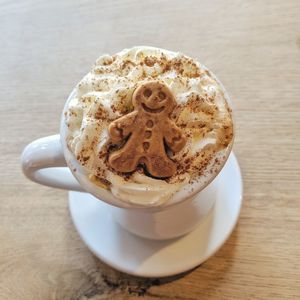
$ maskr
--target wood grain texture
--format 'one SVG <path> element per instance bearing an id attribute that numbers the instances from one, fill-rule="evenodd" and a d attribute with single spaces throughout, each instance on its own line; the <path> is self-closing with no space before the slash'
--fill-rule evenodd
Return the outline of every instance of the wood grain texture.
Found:
<path id="1" fill-rule="evenodd" d="M 2 131 L 0 138 L 1 167 L 0 188 L 0 299 L 9 300 L 137 299 L 300 299 L 300 40 L 300 2 L 296 0 L 249 1 L 239 0 L 221 1 L 140 1 L 136 0 L 116 1 L 49 1 L 0 1 L 0 127 Z M 124 48 L 142 44 L 177 50 L 197 58 L 215 72 L 228 90 L 235 104 L 237 136 L 234 149 L 239 159 L 244 177 L 244 203 L 238 226 L 224 246 L 210 259 L 195 270 L 179 276 L 163 279 L 141 279 L 125 275 L 113 270 L 94 257 L 81 241 L 70 220 L 66 192 L 43 187 L 26 180 L 20 170 L 19 156 L 24 146 L 34 139 L 58 132 L 60 114 L 68 93 L 89 69 L 96 57 L 105 52 L 113 53 Z"/>

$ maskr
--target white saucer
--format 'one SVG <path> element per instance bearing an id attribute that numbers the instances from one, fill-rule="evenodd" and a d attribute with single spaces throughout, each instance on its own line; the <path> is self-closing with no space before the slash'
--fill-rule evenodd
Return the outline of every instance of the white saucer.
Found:
<path id="1" fill-rule="evenodd" d="M 133 275 L 145 277 L 161 277 L 174 275 L 191 269 L 199 265 L 213 255 L 225 242 L 230 235 L 238 219 L 242 201 L 242 179 L 238 162 L 232 153 L 220 174 L 216 177 L 218 193 L 215 204 L 209 214 L 194 231 L 180 238 L 164 241 L 155 241 L 138 237 L 128 232 L 115 222 L 108 211 L 107 204 L 86 193 L 74 192 L 69 192 L 69 207 L 74 224 L 82 239 L 91 251 L 104 262 L 116 269 Z"/>

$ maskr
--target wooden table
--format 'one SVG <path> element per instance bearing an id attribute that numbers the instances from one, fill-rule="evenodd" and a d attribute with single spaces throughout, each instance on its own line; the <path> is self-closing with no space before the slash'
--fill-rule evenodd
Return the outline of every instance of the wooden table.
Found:
<path id="1" fill-rule="evenodd" d="M 250 1 L 235 0 L 227 1 L 148 1 L 129 0 L 120 2 L 110 1 L 16 1 L 3 1 L 0 5 L 0 112 L 1 137 L 0 259 L 0 299 L 27 300 L 68 299 L 190 299 L 300 299 L 300 92 L 300 4 L 298 0 Z M 115 271 L 94 257 L 80 239 L 71 222 L 68 210 L 67 192 L 37 185 L 24 178 L 20 168 L 20 153 L 26 144 L 37 138 L 58 132 L 60 114 L 69 92 L 88 70 L 98 56 L 104 52 L 113 53 L 123 48 L 141 44 L 152 45 L 182 52 L 197 58 L 215 72 L 227 88 L 235 103 L 237 135 L 234 149 L 242 168 L 244 180 L 244 202 L 238 226 L 224 246 L 211 258 L 199 267 L 186 274 L 164 279 L 139 279 Z"/>

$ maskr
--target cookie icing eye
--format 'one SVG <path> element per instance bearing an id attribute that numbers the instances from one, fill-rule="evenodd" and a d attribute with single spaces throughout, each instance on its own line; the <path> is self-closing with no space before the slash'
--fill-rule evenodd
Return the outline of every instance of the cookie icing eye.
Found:
<path id="1" fill-rule="evenodd" d="M 146 98 L 148 98 L 152 95 L 152 91 L 149 89 L 145 89 L 144 93 L 143 93 Z"/>
<path id="2" fill-rule="evenodd" d="M 166 94 L 164 92 L 160 91 L 158 94 L 159 100 L 161 101 L 166 99 Z"/>

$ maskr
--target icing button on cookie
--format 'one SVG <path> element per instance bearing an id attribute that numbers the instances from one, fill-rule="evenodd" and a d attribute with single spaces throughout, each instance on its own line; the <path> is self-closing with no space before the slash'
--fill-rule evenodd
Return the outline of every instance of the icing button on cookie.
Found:
<path id="1" fill-rule="evenodd" d="M 148 128 L 152 128 L 154 124 L 152 120 L 148 120 L 146 123 L 146 125 Z"/>
<path id="2" fill-rule="evenodd" d="M 152 133 L 152 132 L 148 130 L 146 131 L 145 132 L 145 138 L 147 138 L 147 139 L 151 137 Z"/>

